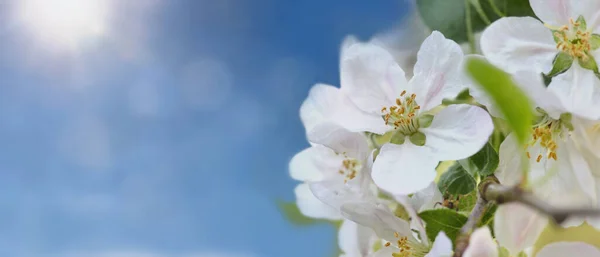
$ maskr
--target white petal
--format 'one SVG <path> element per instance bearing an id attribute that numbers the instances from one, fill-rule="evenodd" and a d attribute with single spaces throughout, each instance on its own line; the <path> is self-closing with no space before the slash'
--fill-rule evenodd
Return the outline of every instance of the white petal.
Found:
<path id="1" fill-rule="evenodd" d="M 370 152 L 367 139 L 362 133 L 355 132 L 351 132 L 337 125 L 330 123 L 324 123 L 319 125 L 318 125 L 308 133 L 308 138 L 310 142 L 323 145 L 333 150 L 337 153 L 343 154 L 344 153 L 349 157 L 362 161 L 366 159 L 368 153 Z"/>
<path id="2" fill-rule="evenodd" d="M 421 218 L 418 216 L 417 209 L 415 209 L 411 203 L 411 199 L 406 195 L 394 195 L 394 199 L 405 208 L 405 210 L 409 216 L 410 220 L 410 225 L 414 230 L 418 231 L 420 237 L 423 244 L 429 245 L 429 242 L 425 228 L 425 225 Z M 436 184 L 433 181 L 432 184 Z M 420 192 L 424 190 L 418 191 Z M 428 189 L 423 189 L 426 190 Z"/>
<path id="3" fill-rule="evenodd" d="M 595 183 L 589 167 L 587 163 L 573 145 L 570 139 L 566 142 L 562 141 L 558 141 L 557 154 L 558 159 L 556 161 L 543 158 L 541 162 L 537 163 L 533 158 L 530 161 L 531 168 L 530 173 L 531 180 L 534 181 L 549 174 L 556 174 L 548 179 L 545 183 L 537 185 L 534 189 L 534 193 L 551 204 L 557 207 L 587 207 L 596 201 Z"/>
<path id="4" fill-rule="evenodd" d="M 469 241 L 469 245 L 462 256 L 466 257 L 498 257 L 498 247 L 495 242 L 488 227 L 486 226 L 477 229 L 473 232 L 471 236 Z"/>
<path id="5" fill-rule="evenodd" d="M 548 90 L 543 81 L 541 74 L 529 71 L 518 71 L 513 77 L 515 82 L 533 102 L 535 106 L 532 107 L 539 107 L 545 110 L 552 118 L 556 119 L 560 118 L 560 114 L 567 112 L 556 95 Z"/>
<path id="6" fill-rule="evenodd" d="M 341 69 L 341 88 L 355 105 L 360 109 L 372 115 L 380 115 L 382 107 L 394 104 L 395 100 L 406 87 L 407 84 L 404 72 L 402 70 L 386 50 L 374 44 L 366 43 L 355 43 L 342 52 Z"/>
<path id="7" fill-rule="evenodd" d="M 338 243 L 340 248 L 346 256 L 351 257 L 362 257 L 366 256 L 369 252 L 371 248 L 370 242 L 374 235 L 373 231 L 369 228 L 356 224 L 356 223 L 346 219 L 343 222 L 338 233 Z"/>
<path id="8" fill-rule="evenodd" d="M 569 25 L 569 19 L 577 20 L 577 18 L 581 15 L 585 17 L 588 24 L 596 18 L 595 15 L 599 10 L 598 0 L 530 0 L 530 4 L 536 15 L 538 18 L 552 26 L 559 27 L 565 25 Z"/>
<path id="9" fill-rule="evenodd" d="M 592 71 L 581 68 L 578 63 L 574 63 L 572 67 L 566 72 L 554 78 L 548 88 L 548 89 L 556 94 L 561 100 L 567 111 L 579 116 L 593 120 L 596 120 L 600 118 L 600 80 L 596 77 Z"/>
<path id="10" fill-rule="evenodd" d="M 341 210 L 344 217 L 361 225 L 371 228 L 381 238 L 393 242 L 396 240 L 395 233 L 409 238 L 409 240 L 416 242 L 413 236 L 409 223 L 397 217 L 384 205 L 371 202 L 353 202 L 351 203 L 347 203 L 342 206 Z"/>
<path id="11" fill-rule="evenodd" d="M 499 244 L 508 249 L 511 255 L 515 255 L 521 251 L 533 245 L 547 224 L 547 218 L 525 206 L 517 203 L 500 204 L 496 212 L 494 220 L 494 229 L 496 238 Z"/>
<path id="12" fill-rule="evenodd" d="M 437 202 L 442 202 L 443 198 L 442 194 L 439 189 L 436 183 L 432 182 L 428 187 L 415 193 L 410 199 L 411 204 L 413 208 L 419 212 L 425 211 L 426 210 L 433 209 Z"/>
<path id="13" fill-rule="evenodd" d="M 325 122 L 329 122 L 333 116 L 333 113 L 340 101 L 339 89 L 330 85 L 320 84 L 316 84 L 311 89 L 308 96 L 300 108 L 300 116 L 307 132 L 313 129 L 317 125 Z"/>
<path id="14" fill-rule="evenodd" d="M 344 158 L 328 148 L 320 145 L 315 145 L 304 150 L 294 156 L 290 162 L 289 168 L 291 177 L 297 180 L 304 181 L 319 181 L 333 174 L 336 174 L 340 167 Z"/>
<path id="15" fill-rule="evenodd" d="M 426 140 L 425 147 L 430 148 L 432 153 L 437 160 L 457 160 L 466 158 L 478 152 L 486 143 L 494 128 L 491 118 L 487 112 L 479 107 L 464 104 L 452 105 L 445 108 L 436 114 L 430 127 L 419 130 L 426 135 Z"/>
<path id="16" fill-rule="evenodd" d="M 336 130 L 336 126 L 341 126 L 351 131 L 356 132 L 369 131 L 374 133 L 383 134 L 390 128 L 384 124 L 383 119 L 379 116 L 370 115 L 358 109 L 339 88 L 323 84 L 317 84 L 311 88 L 307 98 L 303 103 L 300 109 L 300 116 L 309 137 L 314 136 L 314 134 L 326 134 L 330 132 L 328 129 Z"/>
<path id="17" fill-rule="evenodd" d="M 558 27 L 569 24 L 569 18 L 571 18 L 571 7 L 570 0 L 530 0 L 530 4 L 536 15 L 538 17 L 544 22 L 549 24 L 549 25 Z"/>
<path id="18" fill-rule="evenodd" d="M 330 206 L 325 204 L 316 198 L 310 190 L 308 184 L 299 184 L 295 189 L 295 193 L 296 197 L 297 205 L 301 213 L 306 216 L 317 219 L 340 220 L 341 216 L 338 210 L 335 209 Z"/>
<path id="19" fill-rule="evenodd" d="M 372 257 L 388 257 L 392 256 L 392 254 L 399 251 L 399 249 L 394 247 L 383 247 L 372 255 L 374 256 Z"/>
<path id="20" fill-rule="evenodd" d="M 499 165 L 495 175 L 502 184 L 508 186 L 514 186 L 520 183 L 522 176 L 522 163 L 524 153 L 523 148 L 517 141 L 514 135 L 511 132 L 501 144 L 499 150 Z"/>
<path id="21" fill-rule="evenodd" d="M 575 256 L 596 257 L 600 257 L 600 250 L 594 246 L 581 242 L 558 242 L 547 245 L 538 252 L 537 257 L 554 257 Z"/>
<path id="22" fill-rule="evenodd" d="M 414 69 L 414 76 L 409 84 L 413 92 L 417 95 L 416 101 L 421 107 L 424 112 L 441 104 L 444 98 L 453 98 L 461 91 L 467 87 L 461 79 L 460 72 L 462 69 L 463 53 L 459 45 L 453 41 L 445 38 L 440 32 L 434 31 L 423 43 L 417 55 L 417 62 Z"/>
<path id="23" fill-rule="evenodd" d="M 372 177 L 376 185 L 382 189 L 392 194 L 403 195 L 410 194 L 427 187 L 434 179 L 436 175 L 435 168 L 438 164 L 438 160 L 432 157 L 427 148 L 415 146 L 407 142 L 402 145 L 387 144 L 382 147 L 379 154 L 376 159 L 373 168 Z"/>
<path id="24" fill-rule="evenodd" d="M 342 180 L 331 179 L 318 182 L 310 183 L 310 189 L 316 198 L 335 209 L 339 210 L 341 206 L 347 203 L 369 201 L 375 202 L 377 201 L 370 191 L 365 190 L 362 188 L 351 183 L 346 183 Z"/>
<path id="25" fill-rule="evenodd" d="M 481 43 L 482 52 L 489 61 L 510 73 L 514 73 L 520 70 L 532 70 L 538 73 L 547 72 L 551 70 L 553 60 L 558 52 L 556 48 L 551 31 L 542 25 L 542 23 L 535 19 L 530 17 L 508 17 L 499 19 L 488 27 L 482 34 Z"/>
<path id="26" fill-rule="evenodd" d="M 430 251 L 425 257 L 448 257 L 452 256 L 453 252 L 452 247 L 452 243 L 448 237 L 446 236 L 444 232 L 440 232 L 436 237 L 431 250 Z"/>

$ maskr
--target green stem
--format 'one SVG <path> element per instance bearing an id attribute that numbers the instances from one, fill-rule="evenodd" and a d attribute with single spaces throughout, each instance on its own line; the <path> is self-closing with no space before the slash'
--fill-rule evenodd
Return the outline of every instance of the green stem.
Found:
<path id="1" fill-rule="evenodd" d="M 469 0 L 465 0 L 465 15 L 467 31 L 467 36 L 469 43 L 470 52 L 473 54 L 476 52 L 475 42 L 473 32 L 473 30 L 471 18 L 471 12 Z"/>
<path id="2" fill-rule="evenodd" d="M 506 15 L 500 11 L 496 5 L 495 6 L 494 0 L 488 0 L 488 1 L 490 4 L 494 13 L 500 17 L 506 17 Z"/>

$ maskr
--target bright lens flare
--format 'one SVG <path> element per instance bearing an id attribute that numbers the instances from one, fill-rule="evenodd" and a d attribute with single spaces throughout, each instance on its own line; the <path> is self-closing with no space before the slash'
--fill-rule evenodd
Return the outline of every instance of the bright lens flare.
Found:
<path id="1" fill-rule="evenodd" d="M 56 44 L 56 45 L 70 48 L 77 47 L 85 39 L 102 36 L 106 31 L 107 12 L 108 6 L 107 0 L 18 0 L 17 9 L 17 17 L 30 31 L 34 35 L 45 44 Z"/>

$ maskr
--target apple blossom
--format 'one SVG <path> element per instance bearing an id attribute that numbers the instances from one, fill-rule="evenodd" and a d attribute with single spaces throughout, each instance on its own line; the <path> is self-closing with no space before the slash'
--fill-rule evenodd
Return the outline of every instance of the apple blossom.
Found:
<path id="1" fill-rule="evenodd" d="M 452 105 L 439 110 L 434 108 L 441 105 L 443 98 L 453 97 L 467 86 L 463 81 L 462 68 L 463 54 L 458 44 L 445 38 L 440 32 L 433 32 L 423 43 L 417 57 L 413 78 L 407 82 L 403 71 L 388 52 L 377 45 L 366 43 L 349 44 L 342 50 L 341 65 L 341 89 L 354 105 L 356 118 L 349 118 L 339 123 L 353 132 L 356 127 L 362 127 L 366 131 L 378 134 L 391 133 L 391 142 L 382 146 L 373 167 L 373 179 L 380 188 L 393 194 L 409 194 L 426 187 L 435 177 L 434 169 L 439 161 L 467 158 L 477 152 L 487 141 L 493 129 L 493 125 L 489 116 L 482 108 L 469 105 Z"/>
<path id="2" fill-rule="evenodd" d="M 500 67 L 510 73 L 526 70 L 542 73 L 553 73 L 549 76 L 556 76 L 549 85 L 550 90 L 558 91 L 560 100 L 564 102 L 569 111 L 578 115 L 594 119 L 600 118 L 600 80 L 593 74 L 599 72 L 596 62 L 600 57 L 600 6 L 600 2 L 595 0 L 530 0 L 531 6 L 541 21 L 531 17 L 508 17 L 497 20 L 484 31 L 481 41 L 482 52 L 490 62 Z M 565 64 L 558 64 L 565 66 L 551 72 L 554 60 L 558 62 L 564 60 Z M 565 73 L 560 74 L 564 69 L 568 69 Z"/>

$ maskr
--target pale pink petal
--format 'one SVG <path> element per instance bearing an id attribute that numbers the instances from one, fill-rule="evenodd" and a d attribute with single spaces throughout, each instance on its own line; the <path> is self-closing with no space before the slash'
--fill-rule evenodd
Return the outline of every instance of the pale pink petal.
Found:
<path id="1" fill-rule="evenodd" d="M 376 185 L 382 189 L 392 194 L 401 195 L 405 195 L 410 194 L 425 188 L 432 182 L 436 175 L 435 168 L 439 161 L 433 157 L 427 148 L 415 146 L 406 141 L 403 145 L 387 144 L 382 147 L 378 156 L 373 165 L 372 177 Z"/>
<path id="2" fill-rule="evenodd" d="M 300 184 L 295 188 L 296 202 L 299 209 L 302 214 L 308 217 L 319 219 L 338 220 L 342 218 L 339 211 L 324 203 L 317 199 L 310 190 L 308 184 Z"/>
<path id="3" fill-rule="evenodd" d="M 546 73 L 551 70 L 553 61 L 558 51 L 551 31 L 547 28 L 539 21 L 531 17 L 508 17 L 499 19 L 487 28 L 482 34 L 481 43 L 482 52 L 491 63 L 510 73 L 514 73 L 521 70 L 531 70 L 538 73 Z"/>
<path id="4" fill-rule="evenodd" d="M 419 130 L 426 135 L 426 140 L 425 147 L 429 148 L 434 158 L 441 161 L 446 160 L 457 160 L 466 158 L 478 152 L 487 142 L 494 128 L 491 118 L 487 112 L 480 107 L 462 104 L 448 106 L 436 114 L 430 127 Z"/>
<path id="5" fill-rule="evenodd" d="M 496 239 L 500 245 L 508 249 L 511 255 L 515 255 L 527 248 L 533 245 L 547 224 L 548 223 L 547 218 L 526 206 L 516 203 L 509 203 L 505 204 L 499 205 L 494 218 L 494 228 Z"/>
<path id="6" fill-rule="evenodd" d="M 382 107 L 394 104 L 395 100 L 406 87 L 407 85 L 405 74 L 395 61 L 391 54 L 384 49 L 374 44 L 368 43 L 355 43 L 342 51 L 341 64 L 341 86 L 342 90 L 359 109 L 372 115 L 380 115 Z"/>
<path id="7" fill-rule="evenodd" d="M 467 87 L 461 79 L 462 62 L 464 57 L 460 46 L 455 42 L 445 38 L 439 31 L 434 31 L 422 44 L 417 56 L 417 61 L 414 70 L 414 76 L 409 84 L 412 92 L 416 94 L 416 100 L 424 112 L 441 104 L 444 98 L 453 98 L 461 91 Z"/>

